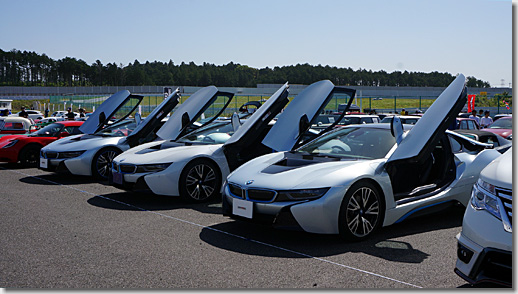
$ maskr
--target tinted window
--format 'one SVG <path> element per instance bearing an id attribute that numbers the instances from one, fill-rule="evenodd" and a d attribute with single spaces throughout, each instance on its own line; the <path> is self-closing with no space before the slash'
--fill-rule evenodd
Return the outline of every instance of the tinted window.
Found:
<path id="1" fill-rule="evenodd" d="M 19 130 L 23 130 L 24 128 L 23 123 L 13 122 L 7 122 L 3 127 L 4 129 Z"/>
<path id="2" fill-rule="evenodd" d="M 79 130 L 79 126 L 69 126 L 65 128 L 64 131 L 67 132 L 72 135 L 81 134 L 81 132 Z"/>
<path id="3" fill-rule="evenodd" d="M 63 125 L 58 123 L 52 123 L 31 134 L 31 136 L 48 137 L 56 137 L 63 128 Z"/>
<path id="4" fill-rule="evenodd" d="M 360 118 L 356 117 L 349 117 L 345 116 L 341 121 L 339 124 L 342 125 L 359 124 L 360 122 Z"/>
<path id="5" fill-rule="evenodd" d="M 499 128 L 506 129 L 512 129 L 512 119 L 509 119 L 503 118 L 496 121 L 487 128 L 493 129 L 497 129 Z"/>
<path id="6" fill-rule="evenodd" d="M 364 159 L 368 159 L 383 158 L 393 146 L 395 143 L 395 139 L 391 134 L 390 130 L 386 129 L 368 128 L 358 128 L 352 127 L 348 128 L 344 128 L 339 131 L 325 135 L 311 142 L 296 151 L 319 156 L 330 156 L 343 158 Z"/>
<path id="7" fill-rule="evenodd" d="M 457 153 L 462 151 L 462 145 L 456 138 L 449 136 L 451 148 L 453 153 Z"/>

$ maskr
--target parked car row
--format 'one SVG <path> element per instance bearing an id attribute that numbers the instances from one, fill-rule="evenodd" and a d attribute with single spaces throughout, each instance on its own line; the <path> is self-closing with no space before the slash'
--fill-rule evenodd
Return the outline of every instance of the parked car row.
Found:
<path id="1" fill-rule="evenodd" d="M 264 223 L 276 228 L 324 234 L 337 234 L 350 241 L 360 241 L 370 237 L 382 228 L 403 221 L 419 214 L 459 203 L 467 207 L 462 233 L 458 237 L 459 254 L 455 272 L 471 283 L 489 280 L 507 284 L 508 261 L 512 250 L 512 185 L 506 181 L 511 173 L 510 165 L 495 162 L 508 159 L 513 141 L 477 130 L 450 131 L 467 99 L 466 78 L 460 74 L 422 116 L 405 117 L 397 116 L 386 117 L 380 122 L 378 117 L 370 115 L 346 115 L 355 95 L 355 89 L 336 86 L 328 80 L 317 82 L 307 87 L 289 102 L 289 83 L 284 84 L 266 101 L 255 110 L 223 120 L 220 116 L 235 96 L 211 86 L 202 88 L 179 105 L 166 121 L 166 117 L 178 104 L 180 94 L 177 89 L 143 120 L 137 114 L 134 119 L 127 119 L 144 97 L 124 91 L 112 95 L 84 122 L 56 122 L 27 137 L 27 144 L 19 137 L 8 138 L 0 146 L 0 151 L 19 146 L 18 157 L 12 157 L 10 161 L 20 160 L 21 151 L 37 141 L 42 147 L 37 158 L 39 167 L 44 170 L 96 177 L 124 190 L 176 197 L 195 203 L 221 197 L 223 215 L 243 222 Z M 327 106 L 335 97 L 348 97 L 348 102 L 339 113 L 324 114 Z M 227 102 L 216 114 L 208 113 L 215 102 L 223 100 Z M 33 151 L 28 158 L 25 163 L 34 164 L 35 157 Z M 499 223 L 505 230 L 496 232 L 494 226 Z M 108 125 L 109 118 L 116 116 L 119 120 Z M 42 143 L 43 138 L 52 138 L 52 142 Z"/>

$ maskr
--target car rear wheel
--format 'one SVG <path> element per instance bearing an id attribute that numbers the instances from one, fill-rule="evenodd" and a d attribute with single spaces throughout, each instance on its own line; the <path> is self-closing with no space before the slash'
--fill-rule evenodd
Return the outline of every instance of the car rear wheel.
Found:
<path id="1" fill-rule="evenodd" d="M 92 175 L 96 178 L 100 180 L 108 180 L 112 162 L 115 157 L 121 153 L 120 149 L 112 148 L 104 148 L 97 153 L 94 157 L 92 163 Z"/>
<path id="2" fill-rule="evenodd" d="M 180 196 L 186 200 L 192 202 L 203 202 L 208 201 L 220 192 L 221 180 L 221 174 L 216 164 L 208 160 L 199 159 L 191 162 L 185 166 L 181 174 L 179 186 L 180 188 Z"/>
<path id="3" fill-rule="evenodd" d="M 367 238 L 380 227 L 384 219 L 385 207 L 381 194 L 375 186 L 369 182 L 358 182 L 351 186 L 348 190 L 342 202 L 339 217 L 339 225 L 340 235 L 347 240 L 354 241 L 359 241 Z"/>
<path id="4" fill-rule="evenodd" d="M 22 149 L 19 156 L 19 159 L 21 163 L 24 167 L 37 167 L 39 163 L 39 154 L 42 146 L 30 145 Z"/>

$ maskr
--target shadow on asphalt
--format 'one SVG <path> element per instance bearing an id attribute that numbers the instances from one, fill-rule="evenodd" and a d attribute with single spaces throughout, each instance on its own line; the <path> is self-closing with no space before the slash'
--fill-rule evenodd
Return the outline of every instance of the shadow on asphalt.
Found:
<path id="1" fill-rule="evenodd" d="M 222 249 L 250 255 L 255 255 L 273 257 L 300 258 L 333 256 L 349 252 L 359 252 L 391 261 L 407 263 L 421 263 L 430 255 L 414 248 L 406 242 L 392 240 L 401 237 L 437 230 L 453 228 L 461 226 L 464 210 L 463 206 L 454 206 L 439 212 L 414 218 L 408 221 L 382 228 L 369 239 L 359 242 L 348 242 L 343 240 L 337 235 L 324 235 L 274 229 L 273 227 L 232 220 L 228 222 L 214 225 L 208 228 L 204 228 L 200 234 L 200 238 L 208 244 Z M 308 255 L 303 255 L 283 250 L 277 250 L 269 246 L 265 246 L 260 243 L 265 243 L 299 252 Z M 243 238 L 221 238 L 221 231 Z M 251 240 L 256 241 L 257 246 L 249 244 Z"/>
<path id="2" fill-rule="evenodd" d="M 0 168 L 3 168 L 7 170 L 17 170 L 30 169 L 29 167 L 25 167 L 18 163 L 0 163 Z"/>
<path id="3" fill-rule="evenodd" d="M 117 193 L 105 194 L 90 198 L 87 202 L 92 205 L 95 206 L 108 209 L 121 210 L 130 210 L 139 211 L 143 210 L 152 211 L 166 210 L 183 209 L 192 209 L 204 213 L 217 214 L 221 214 L 221 204 L 218 198 L 210 202 L 196 204 L 187 202 L 178 197 L 163 196 L 151 194 L 124 192 Z"/>
<path id="4" fill-rule="evenodd" d="M 456 288 L 466 288 L 470 289 L 489 288 L 511 288 L 499 284 L 495 284 L 487 282 L 486 283 L 482 283 L 473 285 L 468 283 L 469 284 L 465 284 L 458 287 Z"/>
<path id="5" fill-rule="evenodd" d="M 100 182 L 91 177 L 83 176 L 78 176 L 70 174 L 63 174 L 54 173 L 50 174 L 37 175 L 33 177 L 29 177 L 21 178 L 20 181 L 24 183 L 30 184 L 45 185 L 53 185 L 57 184 L 66 185 L 77 185 L 84 184 L 97 183 L 104 184 Z"/>

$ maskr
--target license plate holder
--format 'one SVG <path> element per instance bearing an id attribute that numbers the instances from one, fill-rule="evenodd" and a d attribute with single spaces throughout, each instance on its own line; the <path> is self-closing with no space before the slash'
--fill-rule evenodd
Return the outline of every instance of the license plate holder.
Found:
<path id="1" fill-rule="evenodd" d="M 123 181 L 122 174 L 118 172 L 113 172 L 112 175 L 112 179 L 115 184 L 123 185 Z"/>
<path id="2" fill-rule="evenodd" d="M 41 158 L 40 156 L 40 167 L 43 168 L 48 168 L 48 159 L 44 158 Z"/>
<path id="3" fill-rule="evenodd" d="M 233 199 L 233 210 L 232 210 L 234 215 L 240 216 L 251 219 L 253 216 L 253 202 L 248 201 L 239 199 Z"/>

